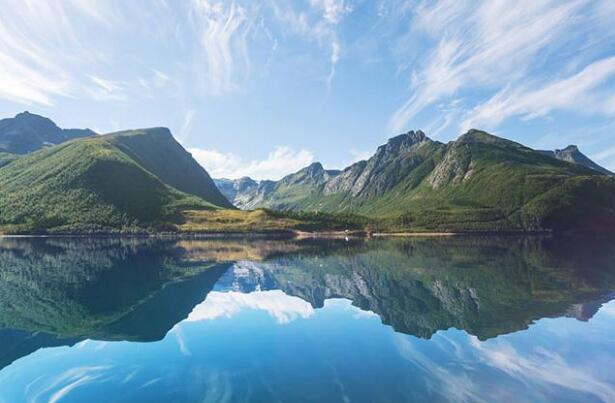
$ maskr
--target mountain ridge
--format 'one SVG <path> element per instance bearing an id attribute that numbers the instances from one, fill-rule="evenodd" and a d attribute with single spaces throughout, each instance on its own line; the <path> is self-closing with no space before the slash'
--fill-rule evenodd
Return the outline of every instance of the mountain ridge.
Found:
<path id="1" fill-rule="evenodd" d="M 441 230 L 498 230 L 505 229 L 534 230 L 581 225 L 598 226 L 615 225 L 615 205 L 606 195 L 615 189 L 615 179 L 593 168 L 577 162 L 568 162 L 562 153 L 550 155 L 473 128 L 455 140 L 445 144 L 430 139 L 422 131 L 413 131 L 394 137 L 378 148 L 373 156 L 367 160 L 358 162 L 324 179 L 324 168 L 319 164 L 314 164 L 276 182 L 263 182 L 249 188 L 247 193 L 236 193 L 233 199 L 240 208 L 269 208 L 275 210 L 354 214 L 397 221 L 400 228 L 417 228 Z M 598 210 L 602 211 L 604 224 L 599 223 Z M 586 213 L 580 214 L 574 206 L 582 206 Z M 588 192 L 587 201 L 583 197 L 583 191 Z"/>

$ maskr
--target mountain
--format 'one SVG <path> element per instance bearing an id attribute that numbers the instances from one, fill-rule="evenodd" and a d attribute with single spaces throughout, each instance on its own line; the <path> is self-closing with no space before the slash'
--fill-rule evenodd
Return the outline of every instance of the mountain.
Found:
<path id="1" fill-rule="evenodd" d="M 455 230 L 538 230 L 611 229 L 615 227 L 615 179 L 582 165 L 562 160 L 565 153 L 559 153 L 557 158 L 502 138 L 477 130 L 471 130 L 456 140 L 445 144 L 430 139 L 421 131 L 412 131 L 393 138 L 379 148 L 369 160 L 358 162 L 341 171 L 326 171 L 318 162 L 277 182 L 267 182 L 264 190 L 261 185 L 245 194 L 237 194 L 234 199 L 250 200 L 249 208 L 264 207 L 276 210 L 358 214 L 373 218 L 374 228 L 448 231 Z"/>
<path id="2" fill-rule="evenodd" d="M 17 114 L 14 118 L 7 118 L 0 120 L 0 152 L 4 152 L 16 154 L 25 154 L 47 147 L 59 144 L 72 139 L 94 136 L 96 133 L 89 129 L 61 129 L 54 122 L 47 118 L 27 112 Z"/>
<path id="3" fill-rule="evenodd" d="M 5 232 L 37 232 L 49 230 L 63 232 L 131 231 L 147 229 L 172 230 L 175 224 L 181 221 L 183 210 L 211 210 L 233 207 L 217 189 L 207 173 L 175 140 L 167 128 L 154 128 L 115 133 L 73 140 L 30 153 L 14 160 L 0 168 L 0 228 Z"/>
<path id="4" fill-rule="evenodd" d="M 215 184 L 223 195 L 234 205 L 241 208 L 249 208 L 249 203 L 245 198 L 245 196 L 254 194 L 259 186 L 258 182 L 248 177 L 245 177 L 233 180 L 229 179 L 214 179 Z"/>
<path id="5" fill-rule="evenodd" d="M 220 193 L 212 179 L 206 171 L 173 137 L 170 131 L 166 128 L 153 128 L 118 132 L 104 136 L 107 141 L 135 161 L 142 167 L 157 177 L 163 182 L 180 191 L 200 197 L 217 206 L 228 208 L 232 208 L 232 204 Z"/>
<path id="6" fill-rule="evenodd" d="M 561 150 L 556 150 L 552 151 L 548 150 L 537 150 L 541 153 L 560 160 L 578 164 L 589 168 L 604 174 L 607 175 L 615 175 L 614 173 L 600 166 L 590 159 L 580 151 L 576 145 L 570 145 L 565 148 Z"/>
<path id="7" fill-rule="evenodd" d="M 321 164 L 317 162 L 293 174 L 287 176 L 278 182 L 267 180 L 258 182 L 248 177 L 244 177 L 236 180 L 222 179 L 215 179 L 215 182 L 221 192 L 237 207 L 243 209 L 251 209 L 268 205 L 269 200 L 275 192 L 277 198 L 284 194 L 286 188 L 290 190 L 289 197 L 296 197 L 297 190 L 300 189 L 309 194 L 315 192 L 326 182 L 341 172 L 337 170 L 325 170 Z"/>

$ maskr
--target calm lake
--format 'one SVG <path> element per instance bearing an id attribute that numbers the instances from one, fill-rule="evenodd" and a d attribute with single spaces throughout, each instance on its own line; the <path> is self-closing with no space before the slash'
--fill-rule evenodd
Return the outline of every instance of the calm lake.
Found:
<path id="1" fill-rule="evenodd" d="M 347 240 L 212 240 L 71 238 L 0 238 L 0 403 L 27 402 L 401 402 L 408 401 L 569 402 L 615 401 L 615 300 L 615 244 L 612 240 L 506 236 Z"/>

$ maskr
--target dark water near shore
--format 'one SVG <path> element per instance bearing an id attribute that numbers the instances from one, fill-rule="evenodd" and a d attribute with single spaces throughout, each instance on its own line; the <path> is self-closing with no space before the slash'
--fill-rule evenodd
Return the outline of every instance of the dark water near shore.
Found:
<path id="1" fill-rule="evenodd" d="M 454 237 L 450 238 L 353 240 L 215 240 L 47 238 L 35 239 L 0 238 L 0 402 L 220 402 L 229 401 L 284 402 L 523 401 L 615 401 L 615 300 L 615 245 L 615 241 L 591 239 L 556 239 L 541 237 Z"/>

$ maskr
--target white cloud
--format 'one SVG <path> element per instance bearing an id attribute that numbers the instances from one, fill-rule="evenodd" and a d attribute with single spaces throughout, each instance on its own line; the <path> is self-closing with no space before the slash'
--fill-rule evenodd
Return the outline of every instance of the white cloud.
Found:
<path id="1" fill-rule="evenodd" d="M 197 32 L 199 44 L 203 52 L 205 71 L 201 72 L 205 77 L 206 88 L 214 94 L 219 94 L 237 89 L 237 77 L 246 73 L 249 64 L 247 49 L 247 35 L 251 27 L 247 9 L 233 2 L 229 3 L 204 0 L 192 0 L 190 14 L 192 22 Z"/>
<path id="2" fill-rule="evenodd" d="M 170 81 L 170 77 L 164 73 L 160 71 L 154 69 L 153 71 L 154 73 L 153 82 L 155 86 L 159 87 L 163 87 Z"/>
<path id="3" fill-rule="evenodd" d="M 462 124 L 462 132 L 472 127 L 483 127 L 490 128 L 495 126 L 509 117 L 517 115 L 530 119 L 546 115 L 553 110 L 576 110 L 580 112 L 590 114 L 600 112 L 609 112 L 607 103 L 602 106 L 605 96 L 595 96 L 594 92 L 602 84 L 610 78 L 615 75 L 615 56 L 594 62 L 575 75 L 548 83 L 538 88 L 525 88 L 515 89 L 507 87 L 497 93 L 489 100 L 473 109 L 467 118 Z M 613 110 L 610 114 L 615 114 Z"/>
<path id="4" fill-rule="evenodd" d="M 462 89 L 501 89 L 510 84 L 518 85 L 527 78 L 530 70 L 541 64 L 549 49 L 562 41 L 568 35 L 573 35 L 585 26 L 579 22 L 592 23 L 577 17 L 580 10 L 589 3 L 583 0 L 564 2 L 548 0 L 538 2 L 531 0 L 518 1 L 513 4 L 504 0 L 495 0 L 479 3 L 472 1 L 446 2 L 423 2 L 417 9 L 411 24 L 414 35 L 409 35 L 404 39 L 412 41 L 421 38 L 438 37 L 437 43 L 417 64 L 412 74 L 411 95 L 407 100 L 390 118 L 389 127 L 394 132 L 402 131 L 411 119 L 430 105 L 454 95 Z"/>
<path id="5" fill-rule="evenodd" d="M 208 172 L 213 178 L 240 178 L 246 176 L 259 180 L 266 179 L 277 180 L 288 174 L 292 173 L 308 165 L 314 161 L 314 156 L 312 152 L 302 149 L 297 151 L 285 146 L 278 146 L 263 160 L 255 160 L 247 161 L 231 153 L 226 154 L 215 150 L 211 150 L 192 148 L 187 149 L 194 157 Z"/>
<path id="6" fill-rule="evenodd" d="M 55 374 L 40 378 L 32 390 L 28 389 L 27 393 L 29 398 L 28 401 L 41 401 L 43 397 L 49 395 L 47 401 L 52 402 L 60 401 L 76 388 L 89 384 L 94 383 L 104 376 L 111 367 L 107 366 L 83 366 L 69 369 L 59 374 Z"/>
<path id="7" fill-rule="evenodd" d="M 364 151 L 353 149 L 349 150 L 351 157 L 351 163 L 357 162 L 362 160 L 366 160 L 370 158 L 374 153 L 371 151 Z"/>
<path id="8" fill-rule="evenodd" d="M 315 7 L 322 9 L 323 14 L 323 18 L 327 21 L 332 24 L 338 24 L 344 15 L 348 13 L 352 10 L 350 6 L 346 4 L 344 0 L 310 0 L 310 4 Z"/>

